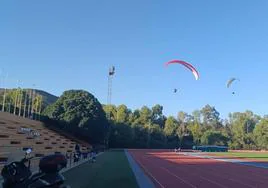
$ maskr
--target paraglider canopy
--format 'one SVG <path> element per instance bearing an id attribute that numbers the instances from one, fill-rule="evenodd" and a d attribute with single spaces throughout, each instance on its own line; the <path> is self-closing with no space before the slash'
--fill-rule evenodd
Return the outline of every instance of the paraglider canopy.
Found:
<path id="1" fill-rule="evenodd" d="M 237 81 L 241 81 L 237 78 L 232 78 L 228 80 L 227 84 L 227 88 L 229 88 L 232 84 L 233 82 L 237 80 Z"/>
<path id="2" fill-rule="evenodd" d="M 226 88 L 230 88 L 233 82 L 236 81 L 241 81 L 237 78 L 232 77 L 234 78 L 229 79 L 226 86 L 228 87 Z M 234 95 L 235 93 L 233 90 L 232 94 Z"/>
<path id="3" fill-rule="evenodd" d="M 199 78 L 199 74 L 195 67 L 189 63 L 186 62 L 181 60 L 172 60 L 164 64 L 167 66 L 169 66 L 171 64 L 180 64 L 184 66 L 190 70 L 194 76 L 197 81 Z"/>

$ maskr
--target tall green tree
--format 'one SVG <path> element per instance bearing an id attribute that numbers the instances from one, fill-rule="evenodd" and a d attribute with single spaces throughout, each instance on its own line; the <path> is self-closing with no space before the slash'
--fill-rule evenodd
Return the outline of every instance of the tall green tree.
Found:
<path id="1" fill-rule="evenodd" d="M 139 116 L 140 114 L 139 119 L 140 124 L 144 125 L 152 122 L 152 113 L 151 109 L 146 106 L 144 106 L 140 109 Z"/>
<path id="2" fill-rule="evenodd" d="M 129 118 L 130 112 L 127 107 L 126 105 L 119 105 L 117 108 L 116 122 L 121 123 L 127 123 L 129 122 Z"/>
<path id="3" fill-rule="evenodd" d="M 229 115 L 231 127 L 231 142 L 230 144 L 231 148 L 238 149 L 250 149 L 249 146 L 252 142 L 253 144 L 253 131 L 257 123 L 259 122 L 260 118 L 260 117 L 254 114 L 250 111 L 247 111 L 242 113 L 240 112 L 236 112 Z"/>
<path id="4" fill-rule="evenodd" d="M 218 128 L 222 127 L 222 125 L 220 121 L 220 114 L 216 109 L 215 107 L 208 105 L 207 105 L 200 110 L 202 111 L 200 111 L 203 118 L 203 122 L 205 125 L 214 129 L 218 129 Z"/>
<path id="5" fill-rule="evenodd" d="M 117 109 L 115 105 L 103 105 L 103 108 L 106 114 L 107 118 L 108 118 L 112 121 L 115 122 L 117 117 Z"/>
<path id="6" fill-rule="evenodd" d="M 57 121 L 64 125 L 65 129 L 66 129 L 83 137 L 92 143 L 103 142 L 108 130 L 108 123 L 102 106 L 96 98 L 91 94 L 85 91 L 81 90 L 70 90 L 64 92 L 62 96 L 53 104 L 44 111 L 44 115 L 48 116 L 49 118 Z"/>
<path id="7" fill-rule="evenodd" d="M 188 128 L 189 130 L 192 136 L 193 136 L 195 146 L 196 145 L 200 145 L 201 141 L 202 134 L 203 134 L 200 124 L 197 122 L 192 123 L 189 127 L 188 125 Z"/>
<path id="8" fill-rule="evenodd" d="M 266 118 L 263 119 L 257 124 L 255 129 L 254 130 L 254 138 L 256 145 L 258 149 L 263 149 L 267 150 L 268 148 L 268 119 Z"/>
<path id="9" fill-rule="evenodd" d="M 163 114 L 163 106 L 162 106 L 158 104 L 152 107 L 152 121 L 153 123 L 158 125 L 162 128 L 164 128 L 166 118 Z"/>
<path id="10" fill-rule="evenodd" d="M 193 116 L 195 122 L 200 123 L 201 123 L 201 112 L 198 110 L 196 110 L 192 112 L 192 116 Z"/>
<path id="11" fill-rule="evenodd" d="M 206 145 L 214 145 L 223 146 L 227 146 L 228 140 L 228 138 L 219 131 L 207 130 L 209 131 L 207 131 L 202 135 L 201 140 L 201 144 Z"/>

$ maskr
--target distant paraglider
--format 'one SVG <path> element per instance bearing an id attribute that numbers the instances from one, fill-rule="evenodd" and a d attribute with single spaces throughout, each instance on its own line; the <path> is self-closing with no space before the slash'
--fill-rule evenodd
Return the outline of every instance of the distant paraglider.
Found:
<path id="1" fill-rule="evenodd" d="M 228 80 L 227 84 L 227 88 L 230 88 L 234 81 L 241 81 L 237 78 L 232 78 Z M 234 95 L 235 93 L 233 90 L 232 94 Z"/>
<path id="2" fill-rule="evenodd" d="M 173 60 L 171 61 L 170 61 L 164 64 L 167 66 L 169 66 L 171 64 L 180 64 L 184 66 L 190 70 L 194 76 L 197 81 L 199 78 L 199 74 L 195 67 L 192 65 L 184 61 L 180 60 Z"/>
<path id="3" fill-rule="evenodd" d="M 177 89 L 175 87 L 174 92 L 175 93 L 177 93 Z"/>
<path id="4" fill-rule="evenodd" d="M 232 79 L 228 80 L 227 84 L 227 88 L 229 88 L 232 84 L 233 82 L 237 80 L 238 81 L 240 80 L 236 78 L 230 78 Z"/>

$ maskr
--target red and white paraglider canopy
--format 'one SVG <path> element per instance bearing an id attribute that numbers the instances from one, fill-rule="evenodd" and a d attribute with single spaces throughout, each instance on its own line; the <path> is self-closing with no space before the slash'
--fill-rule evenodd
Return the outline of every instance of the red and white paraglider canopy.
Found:
<path id="1" fill-rule="evenodd" d="M 190 70 L 194 76 L 197 81 L 199 78 L 199 74 L 195 67 L 189 63 L 186 62 L 181 60 L 172 60 L 164 64 L 167 66 L 171 64 L 180 64 L 184 66 Z"/>

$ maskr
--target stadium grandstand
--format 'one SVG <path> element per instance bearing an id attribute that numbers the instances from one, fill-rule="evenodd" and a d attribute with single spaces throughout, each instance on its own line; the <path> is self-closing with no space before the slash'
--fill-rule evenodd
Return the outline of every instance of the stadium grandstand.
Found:
<path id="1" fill-rule="evenodd" d="M 70 154 L 75 151 L 75 145 L 79 144 L 82 152 L 88 152 L 92 149 L 91 145 L 85 142 L 74 137 L 67 133 L 64 133 L 56 129 L 52 129 L 46 126 L 41 122 L 19 117 L 9 113 L 0 112 L 0 170 L 3 168 L 4 164 L 8 161 L 10 157 L 15 158 L 19 158 L 24 154 L 24 150 L 28 148 L 32 148 L 33 150 L 32 155 L 36 157 L 41 157 L 50 154 L 59 153 L 66 154 Z M 39 160 L 35 162 L 38 164 Z"/>

